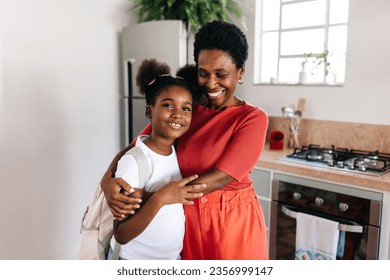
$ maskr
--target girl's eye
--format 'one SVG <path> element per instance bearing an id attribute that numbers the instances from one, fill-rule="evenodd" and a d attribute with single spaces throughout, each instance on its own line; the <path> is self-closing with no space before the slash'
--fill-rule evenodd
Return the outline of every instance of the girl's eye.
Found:
<path id="1" fill-rule="evenodd" d="M 189 107 L 185 107 L 184 106 L 183 111 L 190 112 L 191 112 L 191 108 Z"/>
<path id="2" fill-rule="evenodd" d="M 171 109 L 173 108 L 173 105 L 169 104 L 163 104 L 163 106 Z"/>

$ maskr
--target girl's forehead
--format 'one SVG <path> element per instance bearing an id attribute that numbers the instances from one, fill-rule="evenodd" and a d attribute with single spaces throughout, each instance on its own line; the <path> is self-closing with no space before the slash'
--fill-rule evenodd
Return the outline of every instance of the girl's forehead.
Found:
<path id="1" fill-rule="evenodd" d="M 180 86 L 176 85 L 173 85 L 161 91 L 159 95 L 158 93 L 157 99 L 163 99 L 167 98 L 174 99 L 183 98 L 188 98 L 192 99 L 192 96 L 189 90 L 185 87 Z"/>

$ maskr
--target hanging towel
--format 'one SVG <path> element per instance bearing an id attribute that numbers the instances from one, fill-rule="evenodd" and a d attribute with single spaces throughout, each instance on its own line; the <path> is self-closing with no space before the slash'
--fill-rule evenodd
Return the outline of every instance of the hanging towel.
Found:
<path id="1" fill-rule="evenodd" d="M 335 260 L 337 251 L 339 235 L 338 223 L 330 220 L 298 212 L 296 220 L 297 224 L 296 235 L 296 248 L 295 259 L 300 260 Z"/>
<path id="2" fill-rule="evenodd" d="M 345 239 L 345 233 L 346 235 L 345 231 L 340 231 L 339 237 L 338 241 L 337 252 L 336 256 L 341 259 L 344 255 Z"/>

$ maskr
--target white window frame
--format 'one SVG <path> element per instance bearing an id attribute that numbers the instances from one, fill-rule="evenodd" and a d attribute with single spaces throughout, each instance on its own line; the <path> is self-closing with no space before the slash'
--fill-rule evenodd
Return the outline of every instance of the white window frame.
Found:
<path id="1" fill-rule="evenodd" d="M 269 30 L 264 31 L 262 26 L 263 0 L 256 0 L 255 23 L 255 32 L 254 73 L 254 84 L 283 84 L 278 82 L 280 64 L 280 60 L 284 58 L 301 58 L 302 61 L 307 60 L 307 54 L 281 55 L 281 37 L 283 32 L 290 31 L 298 31 L 322 28 L 324 31 L 324 51 L 328 49 L 329 28 L 336 26 L 346 26 L 348 29 L 348 22 L 342 23 L 330 24 L 329 20 L 330 18 L 330 0 L 326 0 L 326 17 L 325 24 L 305 27 L 288 28 L 282 29 L 282 13 L 283 5 L 288 5 L 306 2 L 319 1 L 317 0 L 294 0 L 286 2 L 282 2 L 282 0 L 273 0 L 276 1 L 280 1 L 279 14 L 280 12 L 279 21 L 279 25 L 277 29 Z M 277 76 L 272 77 L 268 82 L 261 78 L 262 66 L 261 61 L 262 53 L 261 46 L 263 34 L 269 33 L 271 32 L 277 32 L 279 37 L 278 40 L 278 54 L 276 70 Z M 326 79 L 325 74 L 322 82 L 310 83 L 308 85 L 313 84 L 317 85 L 320 84 L 329 85 L 330 83 Z M 342 85 L 344 81 L 330 84 L 332 85 Z M 294 82 L 285 82 L 284 84 L 301 84 L 298 82 Z M 313 53 L 314 57 L 320 53 Z"/>

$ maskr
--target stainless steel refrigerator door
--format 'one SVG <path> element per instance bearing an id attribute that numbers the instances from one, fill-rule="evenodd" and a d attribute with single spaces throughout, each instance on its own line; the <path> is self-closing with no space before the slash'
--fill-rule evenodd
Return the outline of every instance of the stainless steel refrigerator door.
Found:
<path id="1" fill-rule="evenodd" d="M 123 130 L 128 130 L 125 141 L 131 141 L 140 132 L 147 122 L 144 115 L 145 101 L 137 90 L 135 79 L 139 65 L 145 59 L 153 58 L 161 62 L 167 63 L 171 68 L 171 74 L 175 75 L 177 69 L 187 63 L 187 32 L 183 22 L 176 20 L 163 20 L 161 21 L 154 21 L 141 23 L 129 26 L 123 29 L 122 34 L 122 59 L 125 65 L 124 70 L 124 97 L 131 100 L 130 105 L 125 115 L 126 120 L 122 123 L 130 124 Z"/>
<path id="2" fill-rule="evenodd" d="M 133 105 L 132 115 L 133 119 L 133 134 L 135 138 L 144 128 L 149 122 L 149 121 L 145 116 L 145 100 L 143 99 L 138 99 L 134 98 L 132 99 Z"/>
<path id="3" fill-rule="evenodd" d="M 159 61 L 167 63 L 172 68 L 172 74 L 174 74 L 178 68 L 186 64 L 187 60 L 186 54 L 187 48 L 187 34 L 185 26 L 182 21 L 172 20 L 165 20 L 161 21 L 153 21 L 141 23 L 129 26 L 123 29 L 122 34 L 122 60 L 132 60 L 133 70 L 132 88 L 133 92 L 133 96 L 140 96 L 136 89 L 135 82 L 136 73 L 139 66 L 143 59 L 155 58 Z"/>

